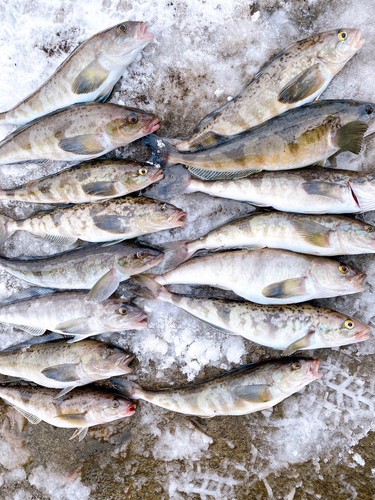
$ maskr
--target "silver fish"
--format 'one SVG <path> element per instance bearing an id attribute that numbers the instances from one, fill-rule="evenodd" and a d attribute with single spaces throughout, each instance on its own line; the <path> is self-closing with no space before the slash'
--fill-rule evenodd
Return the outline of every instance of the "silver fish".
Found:
<path id="1" fill-rule="evenodd" d="M 315 307 L 309 304 L 289 305 L 279 306 L 261 305 L 245 301 L 240 302 L 221 298 L 189 296 L 172 293 L 148 277 L 140 275 L 131 279 L 132 284 L 137 285 L 136 294 L 147 299 L 156 299 L 173 304 L 202 321 L 230 334 L 242 336 L 250 341 L 276 349 L 283 349 L 283 355 L 289 355 L 299 350 L 334 347 L 360 342 L 369 339 L 370 328 L 359 320 L 347 316 L 339 312 L 321 306 Z"/>
<path id="2" fill-rule="evenodd" d="M 364 134 L 374 132 L 375 104 L 351 100 L 328 100 L 315 102 L 292 110 L 273 118 L 258 126 L 231 137 L 224 143 L 193 152 L 180 152 L 170 144 L 154 135 L 146 137 L 144 141 L 153 151 L 152 162 L 166 167 L 179 163 L 187 165 L 189 170 L 194 176 L 206 180 L 237 178 L 244 177 L 263 170 L 273 171 L 294 169 L 321 162 L 342 149 L 358 154 L 361 150 Z"/>
<path id="3" fill-rule="evenodd" d="M 226 140 L 225 136 L 229 136 L 240 133 L 286 111 L 318 99 L 333 78 L 365 43 L 361 36 L 361 30 L 348 28 L 315 34 L 290 45 L 280 52 L 265 66 L 260 70 L 246 87 L 234 98 L 204 118 L 188 139 L 171 141 L 178 150 L 182 151 L 191 150 L 219 143 Z"/>
<path id="4" fill-rule="evenodd" d="M 59 109 L 78 103 L 82 103 L 94 101 L 105 101 L 111 93 L 114 86 L 123 73 L 125 68 L 132 62 L 143 48 L 154 38 L 153 34 L 147 31 L 148 24 L 143 22 L 126 21 L 96 34 L 78 46 L 47 80 L 34 92 L 11 109 L 0 114 L 0 123 L 23 124 Z"/>
<path id="5" fill-rule="evenodd" d="M 55 398 L 62 397 L 76 387 L 85 385 L 117 375 L 124 375 L 132 372 L 128 365 L 135 357 L 117 347 L 95 340 L 85 340 L 71 345 L 62 340 L 45 341 L 34 343 L 33 339 L 18 345 L 12 346 L 4 351 L 0 351 L 0 373 L 7 376 L 19 378 L 33 382 L 44 387 L 62 389 Z"/>
<path id="6" fill-rule="evenodd" d="M 42 288 L 38 290 L 33 288 L 21 293 L 21 298 L 17 299 L 17 294 L 0 303 L 0 322 L 11 324 L 33 335 L 42 335 L 48 330 L 62 334 L 75 336 L 67 342 L 76 342 L 90 336 L 127 330 L 138 330 L 147 327 L 147 315 L 133 304 L 118 298 L 111 298 L 98 303 L 86 300 L 88 291 L 66 291 L 51 293 L 49 289 Z M 23 298 L 28 292 L 31 296 Z"/>
<path id="7" fill-rule="evenodd" d="M 211 231 L 207 234 L 193 241 L 179 241 L 165 244 L 163 249 L 169 251 L 170 255 L 168 262 L 171 268 L 188 259 L 198 251 L 203 249 L 216 250 L 243 248 L 255 249 L 268 247 L 321 256 L 350 255 L 369 253 L 375 253 L 375 227 L 357 219 L 334 215 L 305 215 L 281 212 L 267 212 L 259 214 L 254 214 L 244 217 L 238 218 Z"/>
<path id="8" fill-rule="evenodd" d="M 70 439 L 79 436 L 79 442 L 86 436 L 89 427 L 114 421 L 135 414 L 136 404 L 112 392 L 103 389 L 92 387 L 77 388 L 62 398 L 56 398 L 58 390 L 36 386 L 27 386 L 23 385 L 15 386 L 9 385 L 0 387 L 0 397 L 9 404 L 31 423 L 36 424 L 44 421 L 54 426 L 64 428 L 77 428 Z"/>
<path id="9" fill-rule="evenodd" d="M 128 144 L 158 129 L 159 125 L 159 118 L 141 110 L 110 103 L 88 103 L 74 105 L 54 112 L 33 121 L 19 128 L 0 142 L 0 164 L 46 161 L 79 161 L 88 160 L 102 155 L 112 150 Z"/>
<path id="10" fill-rule="evenodd" d="M 115 292 L 120 282 L 128 279 L 131 275 L 142 272 L 160 263 L 164 256 L 161 251 L 129 243 L 121 243 L 114 245 L 107 246 L 97 245 L 92 245 L 47 257 L 28 259 L 12 259 L 0 258 L 0 268 L 14 276 L 38 287 L 57 289 L 82 290 L 82 289 L 91 290 L 89 299 L 93 301 L 101 301 L 106 299 Z"/>
<path id="11" fill-rule="evenodd" d="M 0 200 L 15 200 L 34 203 L 86 203 L 123 196 L 135 191 L 141 190 L 164 177 L 161 169 L 149 163 L 123 159 L 106 159 L 86 162 L 40 179 L 34 180 L 23 186 L 7 190 L 0 190 Z"/>
<path id="12" fill-rule="evenodd" d="M 265 249 L 253 250 L 230 251 L 198 258 L 185 262 L 175 269 L 155 277 L 156 282 L 163 285 L 174 284 L 202 284 L 231 290 L 243 298 L 261 304 L 288 304 L 306 301 L 312 299 L 338 296 L 360 292 L 364 290 L 362 283 L 366 276 L 345 264 L 341 264 L 331 259 L 295 253 L 285 250 Z"/>
<path id="13" fill-rule="evenodd" d="M 170 204 L 144 197 L 121 197 L 100 202 L 76 205 L 65 208 L 61 208 L 35 215 L 23 220 L 16 221 L 0 214 L 0 243 L 5 241 L 18 230 L 24 230 L 35 236 L 60 245 L 73 245 L 79 240 L 90 242 L 99 242 L 116 241 L 134 238 L 150 233 L 185 225 L 183 220 L 186 214 L 180 209 Z"/>
<path id="14" fill-rule="evenodd" d="M 181 413 L 205 417 L 212 417 L 222 415 L 244 415 L 272 407 L 287 397 L 300 390 L 306 385 L 322 376 L 318 371 L 319 359 L 299 358 L 281 358 L 281 359 L 250 364 L 242 366 L 213 378 L 181 387 L 153 390 L 145 390 L 135 383 L 127 380 L 118 378 L 112 379 L 116 389 L 127 397 L 134 399 L 142 399 L 158 406 Z"/>

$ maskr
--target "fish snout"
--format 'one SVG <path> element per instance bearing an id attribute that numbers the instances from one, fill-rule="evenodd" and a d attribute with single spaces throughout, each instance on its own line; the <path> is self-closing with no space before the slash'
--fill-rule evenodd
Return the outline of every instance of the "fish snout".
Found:
<path id="1" fill-rule="evenodd" d="M 159 129 L 160 125 L 160 120 L 158 117 L 154 117 L 149 123 L 143 127 L 143 132 L 147 135 L 154 132 Z"/>
<path id="2" fill-rule="evenodd" d="M 356 31 L 355 29 L 355 34 L 352 43 L 352 47 L 357 50 L 358 50 L 365 44 L 365 40 L 363 39 L 361 39 L 361 31 L 362 30 L 358 29 Z"/>
<path id="3" fill-rule="evenodd" d="M 360 290 L 358 291 L 362 291 L 364 290 L 363 281 L 365 280 L 366 276 L 366 274 L 364 273 L 359 273 L 359 274 L 353 277 L 351 281 L 354 286 Z"/>
<path id="4" fill-rule="evenodd" d="M 368 334 L 370 331 L 370 327 L 366 327 L 360 331 L 355 333 L 354 337 L 356 342 L 361 342 L 367 340 L 371 338 Z"/>
<path id="5" fill-rule="evenodd" d="M 310 362 L 308 374 L 311 375 L 312 378 L 317 379 L 322 377 L 323 375 L 324 374 L 318 371 L 319 369 L 320 360 L 319 359 L 315 359 Z"/>
<path id="6" fill-rule="evenodd" d="M 164 178 L 163 168 L 158 168 L 152 175 L 152 181 L 155 182 L 160 180 Z"/>
<path id="7" fill-rule="evenodd" d="M 155 35 L 151 32 L 147 32 L 148 27 L 148 23 L 146 22 L 141 22 L 139 25 L 137 33 L 137 38 L 143 41 L 151 41 L 154 37 Z"/>
<path id="8" fill-rule="evenodd" d="M 170 218 L 169 216 L 168 222 L 176 226 L 181 226 L 181 227 L 185 225 L 185 221 L 183 220 L 186 216 L 186 212 L 185 212 L 181 210 L 176 213 L 178 214 L 173 214 Z"/>
<path id="9" fill-rule="evenodd" d="M 121 413 L 123 417 L 128 416 L 134 415 L 137 405 L 134 401 L 126 400 L 128 403 L 127 405 Z"/>

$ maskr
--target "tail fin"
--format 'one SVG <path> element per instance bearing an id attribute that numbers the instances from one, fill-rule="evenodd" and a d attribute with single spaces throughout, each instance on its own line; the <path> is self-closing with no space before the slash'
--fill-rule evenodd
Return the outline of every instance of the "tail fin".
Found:
<path id="1" fill-rule="evenodd" d="M 176 164 L 176 163 L 180 163 L 179 156 L 182 156 L 177 149 L 168 142 L 153 133 L 146 136 L 142 139 L 144 143 L 152 152 L 152 156 L 148 161 L 154 164 L 158 164 L 163 167 L 169 167 Z"/>
<path id="2" fill-rule="evenodd" d="M 129 381 L 129 380 L 118 377 L 113 377 L 109 380 L 111 380 L 113 389 L 114 389 L 122 395 L 128 398 L 135 399 L 142 399 L 143 389 L 139 385 L 134 382 Z"/>
<path id="3" fill-rule="evenodd" d="M 163 245 L 163 250 L 165 254 L 164 261 L 165 267 L 172 268 L 176 267 L 190 258 L 197 250 L 189 246 L 190 240 L 179 240 L 181 241 L 170 242 Z"/>
<path id="4" fill-rule="evenodd" d="M 158 199 L 162 199 L 166 197 L 171 197 L 185 193 L 195 192 L 196 190 L 190 185 L 194 180 L 188 171 L 183 166 L 178 166 L 173 169 L 164 171 L 164 179 L 146 189 L 144 192 L 145 196 L 146 196 Z"/>
<path id="5" fill-rule="evenodd" d="M 15 222 L 10 218 L 3 215 L 0 215 L 0 245 L 4 243 L 15 231 L 16 230 L 9 230 L 8 227 L 9 222 Z"/>
<path id="6" fill-rule="evenodd" d="M 156 282 L 149 276 L 153 275 L 137 275 L 131 277 L 131 285 L 132 289 L 137 296 L 150 300 L 155 300 L 168 301 L 172 294 L 164 287 Z"/>

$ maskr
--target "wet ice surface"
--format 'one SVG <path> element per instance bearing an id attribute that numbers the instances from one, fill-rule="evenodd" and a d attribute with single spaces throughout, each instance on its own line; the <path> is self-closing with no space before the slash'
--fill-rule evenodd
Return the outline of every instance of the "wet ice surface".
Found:
<path id="1" fill-rule="evenodd" d="M 357 345 L 305 354 L 319 356 L 324 376 L 271 410 L 242 417 L 221 417 L 209 420 L 203 430 L 196 427 L 189 418 L 141 402 L 135 416 L 109 425 L 91 428 L 84 442 L 68 441 L 72 431 L 54 428 L 43 423 L 32 427 L 10 408 L 1 404 L 0 467 L 0 498 L 20 500 L 131 499 L 289 499 L 374 499 L 374 364 L 375 342 L 371 340 Z M 0 5 L 1 20 L 0 33 L 1 45 L 0 110 L 8 109 L 42 83 L 75 46 L 96 32 L 124 20 L 147 20 L 156 37 L 126 72 L 112 95 L 111 101 L 155 112 L 162 120 L 160 136 L 188 136 L 200 119 L 235 95 L 268 60 L 283 47 L 314 32 L 343 27 L 361 27 L 366 45 L 335 78 L 325 93 L 325 98 L 354 98 L 375 101 L 373 4 L 370 0 L 355 2 L 294 1 L 232 2 L 225 0 L 148 1 L 96 0 L 79 2 L 57 0 L 28 2 L 12 0 Z M 150 314 L 149 328 L 143 331 L 112 335 L 111 340 L 137 354 L 132 378 L 147 387 L 162 387 L 208 377 L 246 362 L 269 358 L 280 354 L 237 337 L 227 335 L 201 323 L 168 303 L 144 302 Z M 165 241 L 197 237 L 229 218 L 252 209 L 249 205 L 199 194 L 165 197 L 188 212 L 187 227 L 153 235 L 144 239 L 156 245 Z M 374 325 L 375 321 L 372 290 L 375 279 L 374 256 L 358 256 L 344 259 L 369 274 L 365 293 L 320 302 Z M 31 253 L 42 256 L 58 249 L 19 232 L 4 247 L 7 256 Z M 374 170 L 375 140 L 369 136 L 360 155 L 340 154 L 331 161 L 342 168 Z M 0 172 L 0 187 L 8 187 L 54 171 L 55 167 L 29 168 L 20 172 L 4 167 Z M 40 209 L 15 202 L 1 205 L 1 212 L 20 219 Z M 1 331 L 0 348 L 24 340 L 28 335 L 5 325 Z M 23 283 L 1 271 L 0 294 L 5 296 L 24 287 Z M 113 153 L 124 156 L 137 151 L 137 145 Z M 374 225 L 374 213 L 369 213 L 363 218 Z M 203 287 L 195 289 L 195 293 L 207 293 Z M 2 127 L 1 136 L 10 130 Z"/>

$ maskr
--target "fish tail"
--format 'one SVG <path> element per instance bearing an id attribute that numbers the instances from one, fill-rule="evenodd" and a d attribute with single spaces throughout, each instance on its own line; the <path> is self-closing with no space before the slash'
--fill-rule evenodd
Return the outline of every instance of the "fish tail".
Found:
<path id="1" fill-rule="evenodd" d="M 166 288 L 159 284 L 150 277 L 151 275 L 139 275 L 131 277 L 131 281 L 132 289 L 134 284 L 135 286 L 134 292 L 140 297 L 150 300 L 158 299 L 159 300 L 166 301 L 170 298 L 171 294 Z"/>
<path id="2" fill-rule="evenodd" d="M 162 199 L 166 197 L 171 197 L 185 193 L 195 192 L 197 189 L 192 188 L 191 185 L 194 180 L 188 171 L 183 166 L 178 166 L 172 169 L 164 171 L 164 179 L 156 184 L 152 185 L 145 193 L 145 195 L 153 197 L 157 199 Z"/>
<path id="3" fill-rule="evenodd" d="M 0 215 L 0 245 L 4 243 L 15 231 L 16 230 L 11 230 L 9 227 L 9 223 L 14 222 L 13 219 L 10 218 L 3 215 Z"/>
<path id="4" fill-rule="evenodd" d="M 178 150 L 167 141 L 154 134 L 149 134 L 142 139 L 144 143 L 152 152 L 152 156 L 148 161 L 154 164 L 158 164 L 163 167 L 169 167 L 176 164 L 180 162 L 179 158 L 181 155 Z"/>
<path id="5" fill-rule="evenodd" d="M 167 267 L 175 268 L 176 267 L 183 262 L 189 259 L 197 250 L 192 246 L 190 241 L 186 240 L 179 240 L 181 241 L 170 242 L 163 245 L 163 251 L 165 252 L 165 256 L 164 261 Z"/>
<path id="6" fill-rule="evenodd" d="M 112 383 L 112 387 L 123 396 L 133 399 L 142 399 L 143 393 L 143 389 L 139 385 L 134 382 L 118 377 L 113 377 L 110 379 Z"/>

